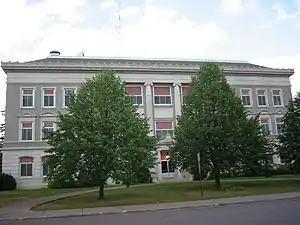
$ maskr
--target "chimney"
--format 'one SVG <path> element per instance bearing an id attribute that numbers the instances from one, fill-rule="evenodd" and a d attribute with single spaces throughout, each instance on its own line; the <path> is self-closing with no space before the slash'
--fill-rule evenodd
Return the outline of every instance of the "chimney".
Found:
<path id="1" fill-rule="evenodd" d="M 49 53 L 50 55 L 50 57 L 56 56 L 60 56 L 61 53 L 58 51 L 54 50 Z"/>

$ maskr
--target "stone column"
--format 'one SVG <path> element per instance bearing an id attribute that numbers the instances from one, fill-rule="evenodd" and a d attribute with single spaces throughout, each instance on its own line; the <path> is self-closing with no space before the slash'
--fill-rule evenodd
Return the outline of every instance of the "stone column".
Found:
<path id="1" fill-rule="evenodd" d="M 179 83 L 175 83 L 173 84 L 174 88 L 174 98 L 173 102 L 174 106 L 174 112 L 175 118 L 177 118 L 177 116 L 181 115 L 181 89 L 180 91 L 181 87 L 181 84 Z M 177 120 L 176 119 L 176 124 L 177 124 Z"/>
<path id="2" fill-rule="evenodd" d="M 174 106 L 174 114 L 176 123 L 173 125 L 176 126 L 177 124 L 177 118 L 180 114 L 181 116 L 181 102 L 182 104 L 181 97 L 181 84 L 179 83 L 175 83 L 173 84 L 174 88 L 174 98 L 173 102 Z M 179 169 L 178 167 L 175 171 L 175 179 L 181 179 L 181 171 L 180 173 Z"/>
<path id="3" fill-rule="evenodd" d="M 152 90 L 153 84 L 151 83 L 147 83 L 147 81 L 144 85 L 146 90 L 145 93 L 145 113 L 147 118 L 149 118 L 148 122 L 150 127 L 151 132 L 149 133 L 152 135 L 154 135 L 154 123 L 153 116 L 154 118 L 153 111 L 153 101 Z"/>
<path id="4" fill-rule="evenodd" d="M 144 103 L 145 111 L 145 115 L 148 119 L 148 123 L 150 128 L 150 135 L 154 135 L 154 124 L 153 105 L 153 98 L 152 91 L 153 83 L 145 82 L 144 87 L 145 85 L 145 99 Z M 158 163 L 156 167 L 151 169 L 150 171 L 155 173 L 157 174 L 152 176 L 153 182 L 159 182 L 160 178 L 161 180 L 160 169 L 160 155 L 159 157 L 160 152 L 161 151 L 157 150 L 157 163 Z"/>

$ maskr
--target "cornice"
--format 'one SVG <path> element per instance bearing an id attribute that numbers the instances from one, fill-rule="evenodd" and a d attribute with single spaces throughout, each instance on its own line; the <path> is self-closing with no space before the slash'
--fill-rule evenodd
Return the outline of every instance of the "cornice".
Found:
<path id="1" fill-rule="evenodd" d="M 61 58 L 49 58 L 28 62 L 21 63 L 19 62 L 1 62 L 1 66 L 6 73 L 13 72 L 67 72 L 65 73 L 74 72 L 80 72 L 84 71 L 93 73 L 98 72 L 104 69 L 111 69 L 117 72 L 124 73 L 128 72 L 133 73 L 160 73 L 185 74 L 190 75 L 195 73 L 206 61 L 174 61 L 152 60 L 121 60 L 116 59 L 112 60 L 102 59 L 83 59 Z M 241 74 L 245 75 L 250 74 L 256 74 L 269 75 L 290 76 L 294 74 L 294 69 L 277 69 L 260 66 L 248 63 L 224 62 L 219 62 L 217 61 L 213 63 L 218 63 L 227 75 L 234 74 L 232 75 Z"/>
<path id="2" fill-rule="evenodd" d="M 75 67 L 77 66 L 70 67 L 54 66 L 56 67 L 45 66 L 41 66 L 37 67 L 33 66 L 19 66 L 13 65 L 15 66 L 2 65 L 3 70 L 7 73 L 12 72 L 31 72 L 38 73 L 36 72 L 55 73 L 59 72 L 68 73 L 85 72 L 96 73 L 102 70 L 107 69 L 112 69 L 117 72 L 124 73 L 128 72 L 133 73 L 154 73 L 173 74 L 190 75 L 195 73 L 199 68 L 189 69 L 191 68 L 135 68 L 101 67 Z M 288 76 L 294 75 L 294 69 L 222 69 L 228 76 L 237 74 L 242 75 L 251 75 L 255 74 L 259 75 Z"/>

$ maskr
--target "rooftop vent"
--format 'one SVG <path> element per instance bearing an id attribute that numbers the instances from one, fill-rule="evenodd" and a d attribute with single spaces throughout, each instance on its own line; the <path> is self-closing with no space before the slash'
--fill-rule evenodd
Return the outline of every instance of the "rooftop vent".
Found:
<path id="1" fill-rule="evenodd" d="M 52 52 L 51 50 L 50 54 L 49 52 L 50 56 L 60 56 L 61 53 L 58 51 L 53 50 Z"/>

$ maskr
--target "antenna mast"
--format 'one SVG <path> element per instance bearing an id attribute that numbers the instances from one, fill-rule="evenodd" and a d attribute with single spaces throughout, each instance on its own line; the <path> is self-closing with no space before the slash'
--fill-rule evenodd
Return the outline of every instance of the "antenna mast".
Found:
<path id="1" fill-rule="evenodd" d="M 116 26 L 117 34 L 120 35 L 121 31 L 121 17 L 120 12 L 121 4 L 121 0 L 116 0 L 117 9 L 116 12 L 117 18 L 117 22 Z"/>
<path id="2" fill-rule="evenodd" d="M 120 12 L 121 4 L 121 0 L 115 0 L 116 6 L 116 48 L 115 53 L 116 51 L 116 56 L 117 58 L 120 54 L 121 42 L 121 17 Z"/>

